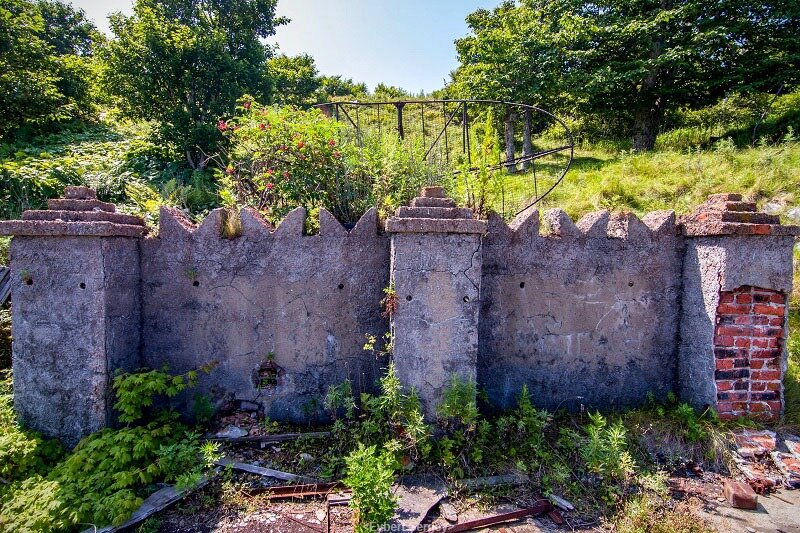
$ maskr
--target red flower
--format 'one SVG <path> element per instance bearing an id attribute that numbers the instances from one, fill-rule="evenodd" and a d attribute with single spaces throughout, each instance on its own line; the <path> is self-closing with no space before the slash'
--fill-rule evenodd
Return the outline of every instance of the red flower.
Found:
<path id="1" fill-rule="evenodd" d="M 229 166 L 229 167 L 226 168 L 226 173 L 229 175 L 233 175 L 234 173 L 234 168 Z"/>
<path id="2" fill-rule="evenodd" d="M 243 107 L 245 110 L 249 110 L 251 106 L 251 102 L 250 101 L 246 101 L 243 103 Z"/>
<path id="3" fill-rule="evenodd" d="M 264 123 L 260 123 L 259 125 L 259 129 L 264 130 L 266 129 L 266 127 Z"/>
<path id="4" fill-rule="evenodd" d="M 270 168 L 268 169 L 267 170 L 267 174 L 272 175 L 274 173 L 274 169 Z"/>
<path id="5" fill-rule="evenodd" d="M 336 141 L 332 139 L 328 141 L 328 145 L 331 147 L 337 146 L 336 145 Z"/>
<path id="6" fill-rule="evenodd" d="M 270 182 L 266 184 L 266 188 L 269 190 L 272 190 L 274 188 L 274 184 Z"/>
<path id="7" fill-rule="evenodd" d="M 289 178 L 290 175 L 288 171 L 284 171 L 283 174 L 284 178 Z"/>
<path id="8" fill-rule="evenodd" d="M 297 144 L 297 148 L 300 149 L 302 149 L 305 145 L 306 144 L 302 141 L 299 141 Z"/>
<path id="9" fill-rule="evenodd" d="M 226 131 L 228 128 L 227 123 L 223 120 L 219 120 L 217 126 L 218 130 L 222 132 Z"/>
<path id="10" fill-rule="evenodd" d="M 282 145 L 279 146 L 279 148 L 281 151 L 285 151 L 289 149 L 288 148 L 287 146 L 282 144 Z"/>
<path id="11" fill-rule="evenodd" d="M 333 157 L 338 159 L 339 158 L 341 157 L 341 152 L 337 150 L 333 152 Z"/>

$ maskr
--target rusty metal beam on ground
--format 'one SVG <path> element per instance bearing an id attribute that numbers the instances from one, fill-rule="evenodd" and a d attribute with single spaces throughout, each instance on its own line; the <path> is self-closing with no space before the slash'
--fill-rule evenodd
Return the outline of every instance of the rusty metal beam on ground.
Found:
<path id="1" fill-rule="evenodd" d="M 542 499 L 538 501 L 530 507 L 516 511 L 496 515 L 479 519 L 473 520 L 439 529 L 429 530 L 439 533 L 456 533 L 468 531 L 505 522 L 514 521 L 531 516 L 535 516 L 551 512 L 553 508 L 552 504 L 547 500 Z"/>

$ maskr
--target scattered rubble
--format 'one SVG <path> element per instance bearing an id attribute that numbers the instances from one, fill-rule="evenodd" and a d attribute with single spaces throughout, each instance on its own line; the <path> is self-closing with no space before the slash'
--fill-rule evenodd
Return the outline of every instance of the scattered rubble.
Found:
<path id="1" fill-rule="evenodd" d="M 730 479 L 724 480 L 724 491 L 725 497 L 729 504 L 735 508 L 755 510 L 757 508 L 758 496 L 749 484 Z"/>
<path id="2" fill-rule="evenodd" d="M 800 459 L 792 454 L 777 451 L 770 454 L 773 460 L 782 474 L 784 483 L 787 488 L 800 488 Z"/>
<path id="3" fill-rule="evenodd" d="M 245 437 L 249 434 L 249 431 L 234 425 L 227 425 L 225 429 L 215 434 L 215 437 L 219 439 L 233 439 Z"/>
<path id="4" fill-rule="evenodd" d="M 393 486 L 393 491 L 398 500 L 394 516 L 387 527 L 392 531 L 405 532 L 412 532 L 417 530 L 432 508 L 436 506 L 447 494 L 447 487 L 445 482 L 437 477 L 429 476 L 404 477 L 398 485 Z"/>
<path id="5" fill-rule="evenodd" d="M 744 458 L 754 458 L 767 455 L 776 449 L 776 433 L 771 431 L 765 430 L 757 431 L 744 429 L 734 433 L 734 437 L 737 447 L 737 453 Z"/>

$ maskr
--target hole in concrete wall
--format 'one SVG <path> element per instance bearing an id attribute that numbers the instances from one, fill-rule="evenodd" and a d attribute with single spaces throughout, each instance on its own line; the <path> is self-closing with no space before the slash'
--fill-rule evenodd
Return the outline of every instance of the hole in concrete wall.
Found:
<path id="1" fill-rule="evenodd" d="M 198 287 L 200 283 L 198 283 L 200 282 L 196 280 L 191 284 L 195 287 Z"/>
<path id="2" fill-rule="evenodd" d="M 521 289 L 525 287 L 525 282 L 520 282 L 519 286 Z"/>
<path id="3" fill-rule="evenodd" d="M 81 289 L 85 289 L 86 288 L 86 284 L 82 282 L 79 285 L 79 286 Z"/>
<path id="4" fill-rule="evenodd" d="M 463 300 L 465 303 L 470 301 L 470 300 L 468 296 L 464 296 Z"/>
<path id="5" fill-rule="evenodd" d="M 31 285 L 33 284 L 33 280 L 30 278 L 26 278 L 24 281 L 25 284 L 27 285 Z"/>
<path id="6" fill-rule="evenodd" d="M 633 287 L 634 286 L 634 282 L 633 281 L 629 281 L 628 284 L 629 287 Z"/>
<path id="7" fill-rule="evenodd" d="M 411 295 L 407 295 L 406 298 L 406 300 L 410 302 L 413 299 Z"/>
<path id="8" fill-rule="evenodd" d="M 284 374 L 284 370 L 275 361 L 275 357 L 274 353 L 270 352 L 254 373 L 254 383 L 257 389 L 266 389 L 275 387 L 280 385 L 282 376 Z"/>
<path id="9" fill-rule="evenodd" d="M 339 291 L 344 289 L 344 285 L 345 284 L 341 283 L 338 286 Z"/>

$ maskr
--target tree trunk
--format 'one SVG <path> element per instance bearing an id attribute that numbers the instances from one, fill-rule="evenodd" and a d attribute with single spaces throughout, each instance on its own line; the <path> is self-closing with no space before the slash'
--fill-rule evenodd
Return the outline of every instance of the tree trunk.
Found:
<path id="1" fill-rule="evenodd" d="M 527 170 L 531 165 L 531 160 L 529 159 L 533 153 L 533 147 L 531 137 L 532 124 L 533 110 L 529 108 L 525 108 L 524 115 L 523 144 L 523 148 L 522 155 L 523 159 L 522 166 L 522 170 Z"/>
<path id="2" fill-rule="evenodd" d="M 638 151 L 649 151 L 654 148 L 661 118 L 663 113 L 660 105 L 660 101 L 656 100 L 655 104 L 648 106 L 641 106 L 635 110 L 634 117 L 632 144 L 632 148 Z"/>
<path id="3" fill-rule="evenodd" d="M 516 119 L 516 115 L 512 112 L 509 112 L 506 118 L 505 125 L 505 141 L 506 163 L 506 168 L 509 173 L 515 173 L 516 171 L 515 153 L 514 130 L 514 123 Z"/>

